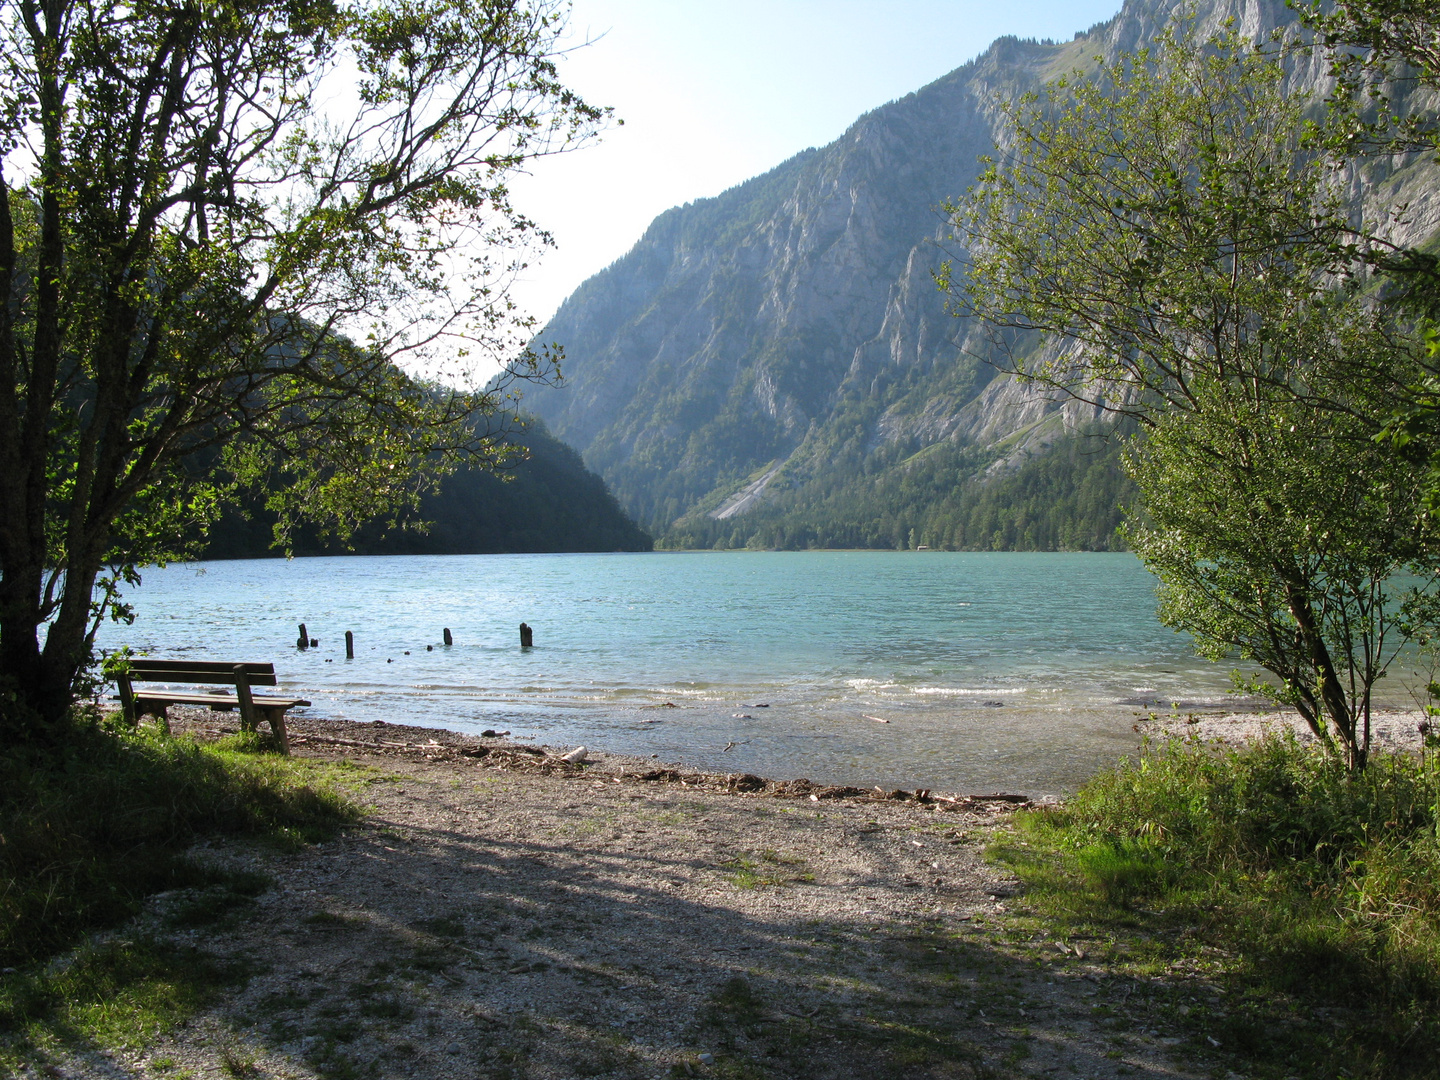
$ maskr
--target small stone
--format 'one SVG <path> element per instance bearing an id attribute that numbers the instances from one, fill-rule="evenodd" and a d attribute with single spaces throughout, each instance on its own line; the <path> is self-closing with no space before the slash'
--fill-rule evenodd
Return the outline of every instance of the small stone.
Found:
<path id="1" fill-rule="evenodd" d="M 698 1059 L 701 1064 L 709 1065 L 714 1063 L 714 1056 L 709 1053 L 703 1053 L 698 1055 Z"/>
<path id="2" fill-rule="evenodd" d="M 485 738 L 491 738 L 498 737 L 498 733 L 493 729 L 487 729 L 482 731 L 480 737 Z"/>
<path id="3" fill-rule="evenodd" d="M 462 1048 L 460 1044 L 456 1042 L 452 1042 L 446 1046 L 445 1051 L 447 1054 L 454 1055 L 458 1055 L 462 1053 Z"/>

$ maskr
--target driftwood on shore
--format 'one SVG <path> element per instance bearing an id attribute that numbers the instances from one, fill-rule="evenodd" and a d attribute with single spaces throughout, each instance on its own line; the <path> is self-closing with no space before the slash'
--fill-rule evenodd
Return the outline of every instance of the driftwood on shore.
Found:
<path id="1" fill-rule="evenodd" d="M 911 801 L 933 805 L 938 809 L 1005 808 L 1031 804 L 1030 796 L 1010 793 L 966 794 L 937 793 L 927 789 L 906 790 L 818 784 L 808 779 L 772 780 L 748 773 L 712 773 L 680 770 L 670 767 L 637 768 L 623 765 L 613 771 L 597 768 L 596 763 L 549 752 L 543 748 L 519 744 L 489 745 L 474 743 L 445 745 L 432 738 L 421 742 L 387 739 L 361 740 L 309 733 L 295 736 L 293 742 L 323 744 L 383 754 L 413 754 L 433 758 L 480 760 L 493 767 L 575 777 L 591 776 L 599 780 L 620 783 L 659 783 L 722 790 L 732 794 L 817 801 L 839 799 L 870 801 Z M 230 729 L 220 728 L 213 733 L 225 734 Z"/>
<path id="2" fill-rule="evenodd" d="M 1030 796 L 1010 793 L 966 794 L 937 793 L 927 789 L 906 790 L 818 784 L 808 779 L 772 780 L 748 773 L 712 773 L 680 770 L 672 767 L 636 767 L 627 764 L 610 771 L 592 760 L 567 760 L 567 756 L 538 747 L 512 743 L 491 746 L 460 735 L 455 742 L 443 743 L 432 737 L 424 740 L 368 739 L 347 738 L 310 732 L 292 734 L 292 745 L 311 744 L 340 747 L 376 754 L 415 755 L 431 759 L 470 760 L 495 768 L 577 778 L 590 777 L 600 782 L 670 784 L 721 791 L 744 796 L 808 800 L 907 801 L 933 805 L 936 810 L 1001 810 L 1032 804 Z M 195 726 L 216 736 L 235 733 L 236 728 Z M 403 726 L 380 724 L 389 732 Z"/>

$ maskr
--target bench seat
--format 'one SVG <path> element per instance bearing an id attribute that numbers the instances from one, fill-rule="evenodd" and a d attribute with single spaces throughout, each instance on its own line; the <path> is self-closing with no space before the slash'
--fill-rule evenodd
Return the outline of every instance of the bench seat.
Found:
<path id="1" fill-rule="evenodd" d="M 239 708 L 242 715 L 242 728 L 253 731 L 261 720 L 268 723 L 282 751 L 288 753 L 288 739 L 283 715 L 290 708 L 311 705 L 310 700 L 252 693 L 251 684 L 276 685 L 273 665 L 266 663 L 233 664 L 224 662 L 131 660 L 126 671 L 115 678 L 124 715 L 132 724 L 145 715 L 154 715 L 168 732 L 169 726 L 166 711 L 169 705 L 201 706 L 221 713 Z M 133 684 L 140 681 L 192 683 L 230 682 L 234 687 L 235 693 L 136 689 Z"/>
<path id="2" fill-rule="evenodd" d="M 137 690 L 134 695 L 137 705 L 155 704 L 162 707 L 167 704 L 207 707 L 213 711 L 222 712 L 231 711 L 240 705 L 238 697 L 232 694 L 165 692 Z M 252 701 L 257 710 L 269 710 L 278 708 L 284 711 L 294 707 L 311 706 L 310 700 L 252 695 Z"/>

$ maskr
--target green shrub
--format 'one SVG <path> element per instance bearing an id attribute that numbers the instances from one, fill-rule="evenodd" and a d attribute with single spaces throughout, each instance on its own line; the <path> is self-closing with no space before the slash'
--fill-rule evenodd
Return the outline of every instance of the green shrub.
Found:
<path id="1" fill-rule="evenodd" d="M 1433 755 L 1375 753 L 1364 772 L 1353 774 L 1312 746 L 1278 735 L 1238 746 L 1178 739 L 1147 746 L 1141 755 L 1096 777 L 1062 805 L 1023 813 L 1016 819 L 1020 842 L 993 849 L 1027 883 L 1026 911 L 1057 939 L 1072 935 L 1106 942 L 1112 966 L 1147 978 L 1176 970 L 1203 971 L 1228 993 L 1225 1012 L 1198 1012 L 1195 1031 L 1240 1055 L 1257 1076 L 1357 1076 L 1429 1080 L 1440 1075 L 1440 761 Z M 1338 1028 L 1326 1016 L 1344 1016 Z"/>
<path id="2" fill-rule="evenodd" d="M 1254 1057 L 1289 1075 L 1303 1059 L 1316 1075 L 1431 1076 L 1414 1063 L 1440 1060 L 1440 762 L 1435 756 L 1377 753 L 1362 773 L 1351 773 L 1312 746 L 1278 735 L 1235 747 L 1181 738 L 1160 743 L 1092 780 L 1061 806 L 1024 813 L 1016 820 L 1025 844 L 995 849 L 1027 883 L 1032 910 L 1061 928 L 1050 933 L 1088 933 L 1115 941 L 1143 968 L 1164 970 L 1178 957 L 1203 966 L 1224 957 L 1217 974 L 1238 993 L 1272 1011 L 1250 1018 L 1275 1036 Z M 1341 1008 L 1349 1018 L 1345 1039 L 1337 1042 L 1325 1024 L 1295 1021 L 1316 1005 Z M 1229 1046 L 1243 1042 L 1233 1029 L 1239 1011 L 1227 1023 Z"/>

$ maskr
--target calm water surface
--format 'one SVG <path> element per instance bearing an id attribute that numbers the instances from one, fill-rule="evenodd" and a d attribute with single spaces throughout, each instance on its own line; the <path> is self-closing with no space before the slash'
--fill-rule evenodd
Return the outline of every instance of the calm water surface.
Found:
<path id="1" fill-rule="evenodd" d="M 721 769 L 834 782 L 1047 793 L 1067 790 L 1135 746 L 1134 719 L 1158 702 L 1196 708 L 1229 704 L 1227 671 L 1191 656 L 1186 640 L 1155 621 L 1154 579 L 1128 554 L 828 552 L 735 553 L 326 558 L 199 563 L 150 570 L 128 597 L 139 615 L 132 627 L 107 627 L 101 644 L 164 656 L 274 661 L 283 687 L 313 701 L 312 715 L 362 721 L 379 719 L 474 731 L 495 727 L 552 744 L 578 744 Z M 320 647 L 301 653 L 294 644 L 302 620 Z M 519 622 L 535 628 L 535 648 L 518 648 Z M 356 658 L 344 660 L 344 631 L 355 633 Z M 444 627 L 452 629 L 454 646 L 441 645 Z"/>

